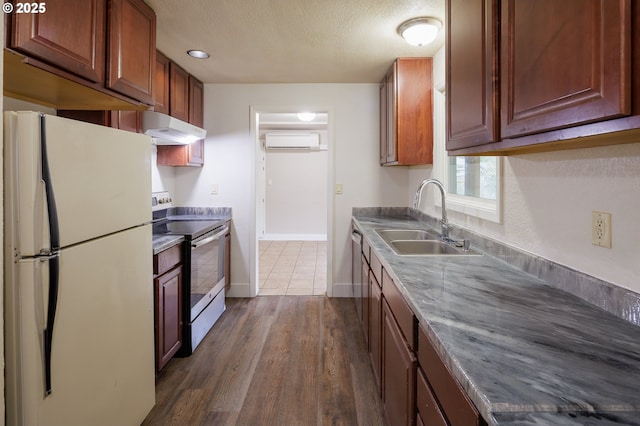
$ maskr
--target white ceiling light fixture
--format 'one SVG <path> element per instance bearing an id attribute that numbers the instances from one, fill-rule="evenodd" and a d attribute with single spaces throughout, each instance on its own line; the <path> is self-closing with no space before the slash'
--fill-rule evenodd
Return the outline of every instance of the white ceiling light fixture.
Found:
<path id="1" fill-rule="evenodd" d="M 210 56 L 207 52 L 200 50 L 188 50 L 187 53 L 190 56 L 199 59 L 206 59 L 210 57 Z"/>
<path id="2" fill-rule="evenodd" d="M 314 120 L 316 116 L 316 113 L 308 112 L 300 112 L 302 113 L 297 113 L 297 118 L 302 121 L 308 122 Z"/>
<path id="3" fill-rule="evenodd" d="M 419 46 L 427 45 L 435 40 L 440 28 L 442 27 L 441 21 L 436 18 L 430 17 L 419 17 L 417 18 L 411 19 L 401 24 L 398 28 L 398 32 L 410 45 Z"/>

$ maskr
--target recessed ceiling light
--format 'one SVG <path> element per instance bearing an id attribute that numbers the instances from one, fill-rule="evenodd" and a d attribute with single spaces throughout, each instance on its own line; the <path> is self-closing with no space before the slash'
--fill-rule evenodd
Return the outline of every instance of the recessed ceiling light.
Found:
<path id="1" fill-rule="evenodd" d="M 316 113 L 308 112 L 304 112 L 300 113 L 297 113 L 297 118 L 302 121 L 309 122 L 307 121 L 311 121 L 316 117 Z"/>
<path id="2" fill-rule="evenodd" d="M 208 53 L 201 50 L 188 50 L 187 53 L 189 56 L 200 59 L 206 59 L 210 57 L 210 56 Z"/>
<path id="3" fill-rule="evenodd" d="M 416 46 L 422 46 L 431 43 L 436 37 L 442 25 L 441 21 L 435 18 L 429 17 L 419 17 L 406 21 L 398 27 L 398 33 L 410 44 Z"/>

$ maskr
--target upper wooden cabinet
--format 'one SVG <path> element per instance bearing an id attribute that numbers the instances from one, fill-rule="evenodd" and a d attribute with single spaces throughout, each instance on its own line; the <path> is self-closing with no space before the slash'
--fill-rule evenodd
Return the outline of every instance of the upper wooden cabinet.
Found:
<path id="1" fill-rule="evenodd" d="M 447 1 L 446 46 L 447 149 L 452 150 L 494 142 L 499 139 L 499 102 L 496 76 L 498 64 L 497 39 L 498 32 L 497 11 L 497 0 L 479 0 L 475 1 L 457 0 Z"/>
<path id="2" fill-rule="evenodd" d="M 15 13 L 11 14 L 12 24 L 11 40 L 10 47 L 18 51 L 37 58 L 85 78 L 92 82 L 104 84 L 105 78 L 106 19 L 106 0 L 86 0 L 64 1 L 58 1 L 46 3 L 46 12 L 41 14 L 23 14 Z"/>
<path id="3" fill-rule="evenodd" d="M 628 0 L 604 1 L 564 0 L 559 2 L 552 0 L 509 0 L 502 2 L 501 41 L 502 58 L 500 79 L 503 96 L 501 115 L 502 122 L 501 131 L 503 138 L 526 135 L 594 121 L 601 121 L 630 114 L 631 70 L 630 48 L 631 44 L 630 12 L 631 6 Z"/>
<path id="4" fill-rule="evenodd" d="M 153 84 L 155 64 L 155 13 L 141 0 L 58 0 L 46 4 L 46 12 L 39 14 L 25 14 L 13 13 L 11 17 L 7 47 L 26 56 L 19 62 L 14 60 L 6 61 L 8 68 L 4 91 L 9 95 L 33 101 L 41 101 L 58 109 L 98 109 L 121 108 L 128 100 L 132 109 L 143 109 L 136 102 L 153 105 Z M 75 88 L 74 84 L 87 87 L 98 93 L 93 95 L 91 91 Z M 32 75 L 30 85 L 22 82 L 28 75 Z M 39 72 L 29 68 L 37 68 L 43 72 L 41 77 L 32 77 Z M 57 76 L 60 82 L 47 75 Z M 62 91 L 70 94 L 62 95 L 56 93 Z M 115 98 L 112 102 L 105 95 Z"/>
<path id="5" fill-rule="evenodd" d="M 183 120 L 202 128 L 204 124 L 203 110 L 204 106 L 204 86 L 201 82 L 173 63 L 169 65 L 170 72 L 169 109 L 172 116 Z M 187 145 L 162 145 L 158 146 L 157 164 L 169 166 L 194 166 L 198 167 L 204 165 L 204 139 Z M 178 94 L 174 95 L 174 87 Z M 186 109 L 186 113 L 181 110 Z M 174 102 L 178 103 L 175 107 Z"/>
<path id="6" fill-rule="evenodd" d="M 599 0 L 571 0 L 559 2 L 551 0 L 447 0 L 447 150 L 453 154 L 502 154 L 575 148 L 638 141 L 640 123 L 640 78 L 632 79 L 640 66 L 640 47 L 631 43 L 633 28 L 640 28 L 640 9 L 629 0 L 606 2 Z"/>
<path id="7" fill-rule="evenodd" d="M 107 87 L 148 104 L 152 105 L 154 101 L 154 86 L 156 63 L 156 17 L 154 11 L 141 0 L 109 0 L 109 45 Z"/>
<path id="8" fill-rule="evenodd" d="M 381 151 L 380 160 L 382 165 L 408 165 L 429 164 L 433 163 L 433 109 L 432 58 L 398 58 L 394 63 L 381 83 L 380 94 L 380 147 Z"/>
<path id="9" fill-rule="evenodd" d="M 156 50 L 155 86 L 155 102 L 154 111 L 166 114 L 169 114 L 169 74 L 170 60 L 165 55 Z"/>
<path id="10" fill-rule="evenodd" d="M 142 133 L 142 113 L 139 111 L 123 111 L 115 110 L 111 111 L 101 110 L 58 110 L 56 115 L 63 117 L 91 123 L 111 127 L 136 133 Z"/>
<path id="11" fill-rule="evenodd" d="M 169 96 L 170 100 L 169 105 L 169 114 L 174 117 L 187 122 L 189 121 L 189 73 L 176 64 L 171 61 L 169 68 Z"/>

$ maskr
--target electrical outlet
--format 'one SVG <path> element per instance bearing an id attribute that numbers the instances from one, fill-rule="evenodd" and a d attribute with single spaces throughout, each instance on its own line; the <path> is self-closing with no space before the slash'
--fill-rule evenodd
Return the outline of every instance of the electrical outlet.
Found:
<path id="1" fill-rule="evenodd" d="M 592 244 L 603 247 L 611 248 L 611 213 L 592 211 Z"/>

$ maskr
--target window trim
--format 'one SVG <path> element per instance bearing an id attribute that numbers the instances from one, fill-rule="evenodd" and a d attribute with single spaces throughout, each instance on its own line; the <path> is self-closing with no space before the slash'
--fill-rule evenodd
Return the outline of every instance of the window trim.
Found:
<path id="1" fill-rule="evenodd" d="M 461 213 L 496 223 L 502 223 L 502 201 L 503 179 L 503 158 L 497 155 L 496 160 L 496 200 L 490 200 L 474 197 L 455 194 L 447 192 L 447 209 L 453 211 Z M 449 164 L 449 157 L 446 150 L 446 91 L 444 85 L 435 88 L 434 99 L 434 119 L 441 125 L 435 127 L 443 129 L 434 135 L 437 139 L 437 143 L 441 147 L 439 156 L 441 167 L 434 171 L 436 175 L 443 183 L 445 188 L 449 188 L 448 176 Z M 440 205 L 439 200 L 435 202 Z"/>

